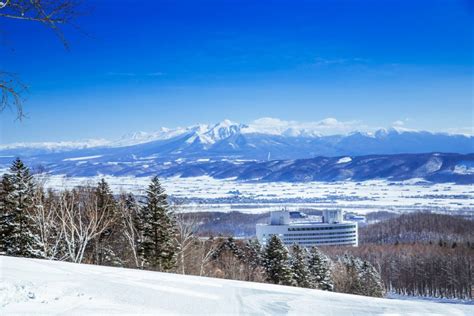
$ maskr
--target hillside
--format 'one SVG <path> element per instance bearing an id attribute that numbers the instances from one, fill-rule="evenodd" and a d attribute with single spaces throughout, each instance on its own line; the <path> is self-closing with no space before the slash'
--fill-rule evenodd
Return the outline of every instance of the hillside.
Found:
<path id="1" fill-rule="evenodd" d="M 189 177 L 208 176 L 218 179 L 235 179 L 247 181 L 277 182 L 342 181 L 346 180 L 361 181 L 379 179 L 387 179 L 393 181 L 399 181 L 411 179 L 422 179 L 436 183 L 451 182 L 461 184 L 474 184 L 474 154 L 459 154 L 437 153 L 380 155 L 325 157 L 320 156 L 308 159 L 262 161 L 231 159 L 198 159 L 194 160 L 180 159 L 172 161 L 163 161 L 162 158 L 122 153 L 120 156 L 96 155 L 68 158 L 61 156 L 50 155 L 24 158 L 27 163 L 35 169 L 46 171 L 51 174 L 81 177 L 92 177 L 97 175 L 126 176 L 134 176 L 141 177 L 157 175 L 161 177 Z M 0 158 L 0 166 L 9 167 L 12 157 Z"/>
<path id="2" fill-rule="evenodd" d="M 411 315 L 466 315 L 474 313 L 474 305 L 444 304 L 428 302 L 417 302 L 374 298 L 289 287 L 255 283 L 161 273 L 126 269 L 8 257 L 0 256 L 0 265 L 2 276 L 0 283 L 0 313 L 5 314 L 19 313 L 30 314 L 40 313 L 49 314 L 133 313 L 174 314 L 262 314 L 275 315 L 279 314 L 308 315 L 377 315 L 382 314 Z"/>
<path id="3" fill-rule="evenodd" d="M 433 243 L 444 242 L 453 243 L 474 242 L 474 221 L 460 217 L 440 214 L 426 213 L 413 213 L 406 214 L 370 225 L 366 227 L 361 228 L 360 235 L 360 243 L 394 244 L 395 243 L 412 243 L 416 242 Z"/>

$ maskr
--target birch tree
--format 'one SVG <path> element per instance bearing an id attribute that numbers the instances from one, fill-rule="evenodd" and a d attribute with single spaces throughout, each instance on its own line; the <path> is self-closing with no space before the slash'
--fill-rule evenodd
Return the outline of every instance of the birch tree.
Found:
<path id="1" fill-rule="evenodd" d="M 186 274 L 186 267 L 187 257 L 191 255 L 188 251 L 193 244 L 195 240 L 195 236 L 194 235 L 197 228 L 197 219 L 193 216 L 187 216 L 182 213 L 175 213 L 176 235 L 176 242 L 178 250 L 177 256 L 178 258 L 178 272 L 182 274 Z"/>
<path id="2" fill-rule="evenodd" d="M 64 239 L 66 252 L 71 262 L 82 263 L 87 247 L 94 238 L 96 238 L 111 226 L 113 220 L 98 206 L 98 199 L 95 193 L 94 189 L 86 187 L 64 192 L 60 195 L 58 212 L 59 223 Z"/>
<path id="3" fill-rule="evenodd" d="M 139 211 L 139 207 L 133 195 L 131 194 L 122 194 L 119 199 L 117 205 L 118 213 L 120 214 L 122 226 L 121 232 L 125 238 L 129 250 L 132 256 L 135 267 L 139 268 L 143 268 L 144 262 L 143 258 L 139 255 L 139 247 L 140 241 L 142 237 L 140 234 Z"/>

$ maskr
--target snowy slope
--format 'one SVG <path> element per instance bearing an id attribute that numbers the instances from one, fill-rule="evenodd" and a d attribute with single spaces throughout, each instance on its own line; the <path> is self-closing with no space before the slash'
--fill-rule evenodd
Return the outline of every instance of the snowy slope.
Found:
<path id="1" fill-rule="evenodd" d="M 0 314 L 102 314 L 107 313 L 162 314 L 211 314 L 226 315 L 241 314 L 276 315 L 280 314 L 303 315 L 467 315 L 474 315 L 474 306 L 466 305 L 379 299 L 304 289 L 255 283 L 177 275 L 144 271 L 47 261 L 7 257 L 0 257 Z"/>

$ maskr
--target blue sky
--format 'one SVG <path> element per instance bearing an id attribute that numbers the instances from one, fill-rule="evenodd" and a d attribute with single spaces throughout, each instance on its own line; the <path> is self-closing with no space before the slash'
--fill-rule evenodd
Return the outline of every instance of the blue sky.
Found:
<path id="1" fill-rule="evenodd" d="M 2 20 L 2 45 L 0 49 L 0 69 L 17 73 L 29 86 L 25 109 L 28 117 L 21 122 L 15 121 L 15 115 L 8 111 L 0 114 L 1 129 L 0 143 L 71 140 L 90 138 L 117 138 L 126 133 L 139 130 L 152 131 L 162 126 L 185 126 L 200 122 L 217 122 L 226 118 L 246 123 L 261 117 L 272 117 L 295 121 L 317 121 L 330 117 L 342 121 L 356 121 L 365 126 L 386 127 L 397 124 L 412 128 L 439 131 L 465 131 L 473 127 L 473 9 L 469 1 L 251 1 L 171 1 L 86 1 L 91 12 L 75 21 L 88 35 L 68 27 L 66 33 L 72 49 L 66 52 L 50 30 L 34 23 Z"/>

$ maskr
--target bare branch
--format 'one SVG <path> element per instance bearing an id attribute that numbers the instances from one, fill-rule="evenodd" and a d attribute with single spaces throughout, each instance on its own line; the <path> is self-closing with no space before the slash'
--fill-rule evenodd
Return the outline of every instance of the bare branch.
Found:
<path id="1" fill-rule="evenodd" d="M 4 18 L 29 21 L 42 23 L 53 30 L 53 31 L 60 40 L 66 49 L 69 49 L 69 46 L 64 35 L 62 29 L 58 26 L 68 24 L 81 14 L 78 9 L 80 3 L 75 0 L 11 0 L 6 3 L 4 7 L 0 7 L 0 18 Z"/>
<path id="2" fill-rule="evenodd" d="M 18 79 L 16 75 L 9 73 L 0 71 L 0 112 L 1 112 L 8 108 L 16 110 L 17 114 L 17 118 L 21 120 L 24 116 L 22 104 L 23 101 L 22 94 L 27 91 L 27 86 Z"/>
<path id="3" fill-rule="evenodd" d="M 72 24 L 73 20 L 82 14 L 79 10 L 80 4 L 79 0 L 5 0 L 0 2 L 0 18 L 27 21 L 40 23 L 51 29 L 62 43 L 66 50 L 69 50 L 69 44 L 65 36 L 61 27 L 65 25 L 70 25 L 77 30 L 77 25 Z M 25 85 L 20 82 L 16 77 L 8 73 L 0 72 L 0 113 L 7 108 L 14 108 L 17 112 L 17 116 L 20 120 L 24 117 L 23 111 L 21 94 L 27 90 Z"/>

